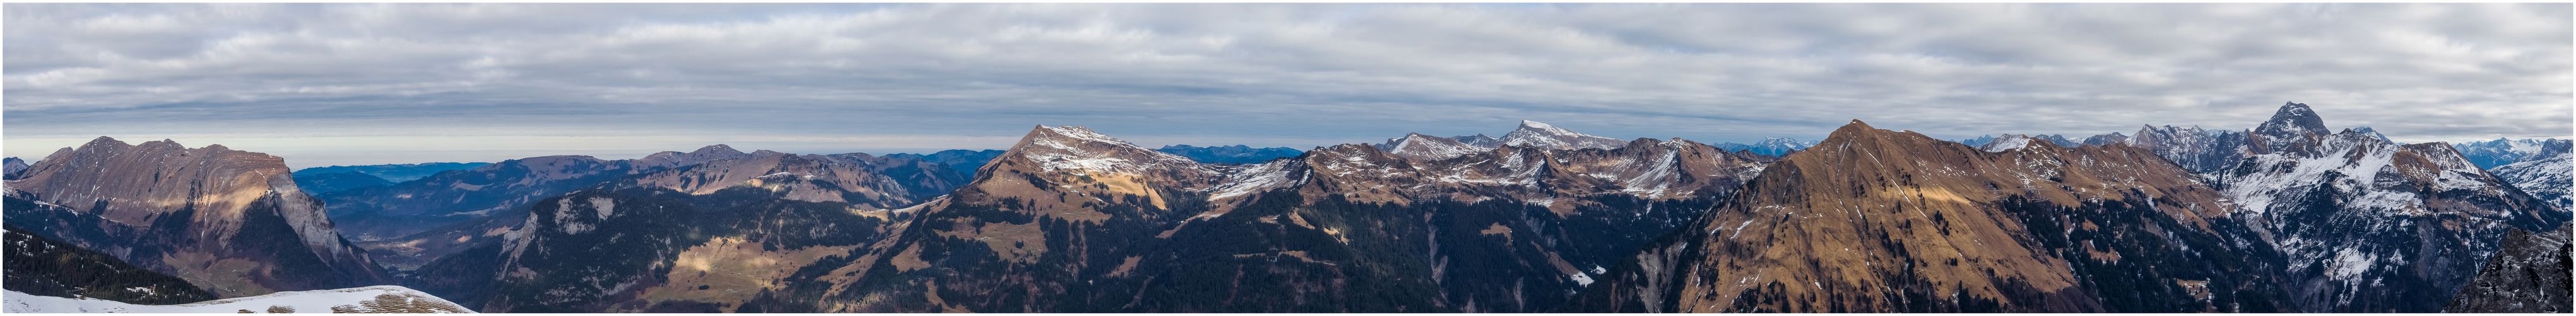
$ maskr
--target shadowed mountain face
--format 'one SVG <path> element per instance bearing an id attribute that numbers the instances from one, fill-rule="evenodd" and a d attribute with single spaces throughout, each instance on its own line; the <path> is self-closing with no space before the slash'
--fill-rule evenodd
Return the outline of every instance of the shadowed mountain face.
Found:
<path id="1" fill-rule="evenodd" d="M 134 266 L 112 256 L 27 233 L 14 226 L 6 226 L 6 249 L 5 272 L 7 290 L 30 294 L 63 297 L 85 297 L 137 304 L 160 305 L 191 303 L 216 299 L 214 295 L 189 283 L 185 280 Z"/>
<path id="2" fill-rule="evenodd" d="M 1761 165 L 1705 145 L 1679 140 L 1640 140 L 1619 144 L 1616 150 L 1547 150 L 1507 145 L 1444 159 L 1407 158 L 1367 145 L 1342 145 L 1312 151 L 1291 159 L 1240 166 L 1205 164 L 1139 147 L 1077 127 L 1040 127 L 980 172 L 974 183 L 904 214 L 917 214 L 886 239 L 853 251 L 855 261 L 824 260 L 785 280 L 786 292 L 745 306 L 766 311 L 876 312 L 923 311 L 1041 312 L 1470 311 L 1541 311 L 1560 303 L 1631 249 L 1684 222 L 1733 189 Z"/>
<path id="3" fill-rule="evenodd" d="M 2190 173 L 2144 150 L 2119 145 L 2066 148 L 2042 140 L 1990 152 L 1909 132 L 1882 131 L 1854 121 L 1815 146 L 1775 162 L 1731 199 L 1687 227 L 1645 248 L 1568 306 L 1563 311 L 1675 312 L 2126 312 L 2281 311 L 2277 259 L 2267 248 L 2238 246 L 2255 238 L 2242 224 L 2224 217 L 2229 209 L 2219 192 L 2200 184 Z"/>
<path id="4" fill-rule="evenodd" d="M 2442 312 L 2448 313 L 2566 313 L 2576 301 L 2571 299 L 2570 267 L 2575 267 L 2576 247 L 2571 247 L 2571 231 L 2576 231 L 2576 224 L 2562 224 L 2556 230 L 2545 232 L 2515 230 L 2501 241 L 2501 250 L 2491 256 L 2474 280 L 2462 286 Z"/>
<path id="5" fill-rule="evenodd" d="M 282 160 L 271 155 L 231 150 L 218 145 L 192 149 L 165 140 L 132 145 L 102 137 L 80 147 L 61 149 L 26 171 L 20 179 L 8 181 L 8 222 L 33 234 L 114 255 L 137 266 L 183 278 L 221 297 L 236 297 L 283 291 L 353 287 L 388 283 L 388 278 L 367 255 L 343 240 L 322 211 L 323 205 L 305 194 L 294 183 Z"/>
<path id="6" fill-rule="evenodd" d="M 30 167 L 22 160 L 15 157 L 7 157 L 5 158 L 0 158 L 0 178 L 11 179 L 15 179 L 18 173 Z"/>

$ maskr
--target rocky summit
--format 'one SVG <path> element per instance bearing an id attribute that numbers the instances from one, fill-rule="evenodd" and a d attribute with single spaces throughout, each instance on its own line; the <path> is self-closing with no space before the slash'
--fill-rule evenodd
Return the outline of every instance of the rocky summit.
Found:
<path id="1" fill-rule="evenodd" d="M 192 149 L 168 140 L 131 144 L 104 137 L 75 148 L 63 148 L 28 168 L 19 179 L 7 180 L 7 223 L 36 235 L 117 256 L 128 263 L 182 278 L 221 297 L 251 296 L 277 292 L 388 284 L 392 280 L 364 253 L 341 237 L 319 203 L 296 186 L 282 159 L 270 155 L 228 149 L 220 145 Z"/>

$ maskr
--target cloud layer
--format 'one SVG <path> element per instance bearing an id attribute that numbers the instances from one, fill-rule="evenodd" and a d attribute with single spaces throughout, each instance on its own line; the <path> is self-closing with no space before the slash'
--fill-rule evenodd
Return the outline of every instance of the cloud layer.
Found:
<path id="1" fill-rule="evenodd" d="M 715 139 L 959 137 L 955 148 L 998 148 L 1033 125 L 1081 125 L 1142 142 L 1300 147 L 1370 141 L 1415 132 L 1442 135 L 1504 132 L 1525 118 L 1610 137 L 1680 137 L 1712 142 L 1819 136 L 1852 119 L 1949 138 L 1996 133 L 2090 134 L 2134 131 L 2139 124 L 2249 128 L 2283 102 L 2311 103 L 2335 128 L 2370 126 L 2404 142 L 2571 135 L 2571 29 L 2569 4 L 2154 5 L 1722 4 L 1686 5 L 1444 5 L 1234 4 L 1026 5 L 210 4 L 152 5 L 6 4 L 5 131 L 10 139 L 118 137 L 441 137 L 598 136 Z M 852 141 L 819 146 L 874 151 L 900 147 Z"/>

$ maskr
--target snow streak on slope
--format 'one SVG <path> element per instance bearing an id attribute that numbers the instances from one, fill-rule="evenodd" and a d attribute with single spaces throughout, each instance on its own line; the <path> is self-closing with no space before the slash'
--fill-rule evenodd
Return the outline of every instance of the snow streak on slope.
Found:
<path id="1" fill-rule="evenodd" d="M 105 300 L 43 296 L 10 291 L 5 291 L 5 312 L 12 313 L 324 313 L 473 313 L 452 302 L 400 286 L 371 286 L 355 288 L 288 292 L 177 305 L 139 305 Z"/>

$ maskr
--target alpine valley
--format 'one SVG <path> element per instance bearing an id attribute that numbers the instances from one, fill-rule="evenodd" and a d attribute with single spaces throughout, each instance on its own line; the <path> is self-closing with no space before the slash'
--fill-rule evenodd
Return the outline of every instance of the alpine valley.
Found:
<path id="1" fill-rule="evenodd" d="M 1749 144 L 1600 137 L 1530 120 L 1499 136 L 1413 133 L 1378 142 L 1297 149 L 1183 145 L 1147 148 L 1079 126 L 1035 126 L 1007 149 L 904 154 L 796 154 L 716 145 L 618 160 L 584 156 L 543 156 L 484 163 L 433 163 L 288 169 L 279 156 L 164 140 L 133 144 L 105 137 L 32 161 L 6 159 L 7 303 L 15 312 L 1169 312 L 2567 312 L 2570 147 L 2565 139 L 2402 144 L 2365 127 L 2333 129 L 2309 106 L 2290 102 L 2249 130 L 2156 126 L 2091 136 L 1999 134 L 1954 141 L 1852 121 L 1815 142 L 1775 137 Z"/>

